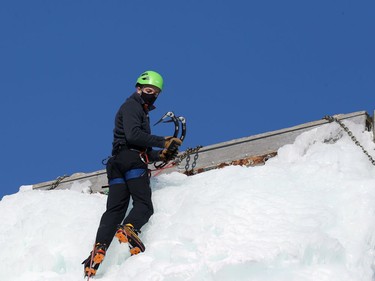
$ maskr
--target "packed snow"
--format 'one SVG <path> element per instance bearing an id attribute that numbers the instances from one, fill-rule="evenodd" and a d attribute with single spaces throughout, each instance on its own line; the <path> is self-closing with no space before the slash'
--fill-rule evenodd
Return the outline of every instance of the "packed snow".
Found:
<path id="1" fill-rule="evenodd" d="M 145 252 L 131 258 L 126 244 L 120 244 L 114 240 L 94 280 L 108 281 L 121 280 L 182 281 L 223 281 L 268 280 L 287 281 L 300 280 L 359 281 L 374 280 L 375 242 L 375 168 L 363 152 L 337 124 L 331 123 L 302 134 L 293 143 L 280 148 L 277 156 L 269 160 L 264 166 L 252 167 L 233 166 L 188 177 L 178 173 L 162 175 L 152 179 L 153 200 L 155 211 L 148 224 L 143 227 L 141 237 L 147 247 Z M 40 281 L 83 280 L 83 267 L 81 263 L 88 255 L 93 245 L 100 218 L 105 209 L 106 196 L 101 194 L 88 194 L 86 184 L 71 190 L 37 191 L 30 186 L 23 186 L 18 193 L 3 198 L 0 202 L 0 281 Z M 375 157 L 371 133 L 363 130 L 359 126 L 346 120 L 347 125 L 367 151 Z"/>

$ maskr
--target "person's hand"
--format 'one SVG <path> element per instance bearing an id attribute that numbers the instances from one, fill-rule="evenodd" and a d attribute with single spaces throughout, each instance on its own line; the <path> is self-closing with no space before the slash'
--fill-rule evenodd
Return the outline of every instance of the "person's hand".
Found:
<path id="1" fill-rule="evenodd" d="M 179 150 L 178 149 L 178 148 L 182 143 L 181 139 L 170 136 L 166 137 L 165 138 L 165 142 L 164 146 L 166 150 L 173 151 Z"/>
<path id="2" fill-rule="evenodd" d="M 161 151 L 159 155 L 160 156 L 160 160 L 166 162 L 173 160 L 177 157 L 178 153 L 178 149 L 174 150 L 175 151 L 171 151 L 169 150 L 165 149 Z"/>

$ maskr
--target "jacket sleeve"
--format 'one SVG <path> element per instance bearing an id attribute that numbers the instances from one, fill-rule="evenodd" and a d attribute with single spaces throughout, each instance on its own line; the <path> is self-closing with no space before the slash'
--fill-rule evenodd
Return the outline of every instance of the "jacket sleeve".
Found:
<path id="1" fill-rule="evenodd" d="M 160 136 L 153 135 L 143 131 L 142 128 L 142 121 L 144 118 L 144 113 L 142 108 L 138 104 L 134 103 L 129 103 L 124 106 L 122 114 L 123 118 L 122 123 L 123 121 L 123 126 L 126 139 L 129 144 L 137 146 L 148 147 L 156 147 L 163 148 L 165 143 L 164 137 Z"/>

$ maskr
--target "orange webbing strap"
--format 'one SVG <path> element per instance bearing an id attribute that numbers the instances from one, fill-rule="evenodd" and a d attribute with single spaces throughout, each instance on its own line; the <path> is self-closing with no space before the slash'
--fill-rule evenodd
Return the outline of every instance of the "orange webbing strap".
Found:
<path id="1" fill-rule="evenodd" d="M 89 267 L 89 272 L 87 276 L 88 276 L 87 281 L 89 281 L 92 271 L 91 272 L 93 261 L 95 250 L 95 246 L 96 246 L 94 242 L 93 250 L 92 250 L 90 262 Z"/>

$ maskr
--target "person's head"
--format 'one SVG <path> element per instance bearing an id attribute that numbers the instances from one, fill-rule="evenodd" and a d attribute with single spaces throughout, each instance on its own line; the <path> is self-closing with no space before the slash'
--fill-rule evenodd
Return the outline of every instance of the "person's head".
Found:
<path id="1" fill-rule="evenodd" d="M 153 104 L 163 88 L 163 80 L 162 76 L 158 73 L 154 71 L 145 71 L 145 72 L 141 74 L 138 78 L 136 82 L 136 89 L 138 94 L 140 94 L 145 103 L 149 105 L 153 105 Z"/>

